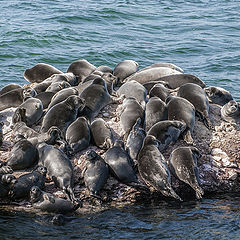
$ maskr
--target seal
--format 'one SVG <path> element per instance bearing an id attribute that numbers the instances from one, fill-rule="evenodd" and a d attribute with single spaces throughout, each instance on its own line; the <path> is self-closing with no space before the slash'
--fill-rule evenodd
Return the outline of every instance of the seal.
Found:
<path id="1" fill-rule="evenodd" d="M 0 91 L 0 96 L 12 90 L 19 89 L 23 87 L 18 84 L 12 83 L 10 84 L 9 84 L 3 87 Z"/>
<path id="2" fill-rule="evenodd" d="M 169 93 L 171 89 L 167 82 L 157 80 L 155 81 L 151 81 L 143 84 L 143 86 L 146 88 L 148 95 L 150 91 L 156 84 L 162 84 L 166 89 L 163 90 L 166 91 L 166 94 L 169 90 Z"/>
<path id="3" fill-rule="evenodd" d="M 169 121 L 171 120 L 164 120 L 166 121 L 161 121 L 154 124 L 147 133 L 147 135 L 151 135 L 155 137 L 159 141 L 159 145 L 158 147 L 160 151 L 162 151 L 167 148 L 168 145 L 172 143 L 174 143 L 178 140 L 179 136 L 183 133 L 186 128 L 186 124 L 183 122 L 175 120 Z"/>
<path id="4" fill-rule="evenodd" d="M 47 143 L 40 143 L 37 148 L 38 148 L 39 156 L 39 161 L 41 164 L 47 168 L 47 172 L 49 177 L 54 181 L 55 185 L 61 189 L 67 197 L 69 199 L 74 202 L 78 202 L 74 194 L 73 189 L 73 168 L 69 158 L 68 158 L 66 154 L 54 146 L 46 144 Z M 52 161 L 53 156 L 54 157 L 54 161 Z"/>
<path id="5" fill-rule="evenodd" d="M 142 146 L 144 139 L 146 136 L 146 134 L 143 128 L 141 128 L 141 120 L 142 119 L 138 118 L 131 131 L 127 139 L 126 146 L 126 150 L 131 158 L 134 162 L 134 164 L 137 164 L 137 157 L 140 150 Z"/>
<path id="6" fill-rule="evenodd" d="M 172 97 L 172 96 L 167 98 L 166 103 L 167 101 L 168 115 L 168 120 L 176 120 L 181 121 L 186 123 L 186 128 L 184 132 L 183 133 L 183 137 L 186 143 L 191 144 L 193 144 L 193 139 L 192 137 L 193 131 L 195 124 L 195 108 L 192 103 L 190 103 L 187 99 L 179 97 Z"/>
<path id="7" fill-rule="evenodd" d="M 210 103 L 217 104 L 223 106 L 230 101 L 234 99 L 233 98 L 230 92 L 226 90 L 225 89 L 220 87 L 211 86 L 204 89 L 210 101 Z"/>
<path id="8" fill-rule="evenodd" d="M 108 178 L 109 174 L 109 170 L 108 166 L 102 158 L 93 150 L 89 150 L 87 153 L 86 160 L 86 165 L 82 173 L 84 180 L 85 185 L 89 191 L 90 196 L 97 198 L 100 198 L 100 191 L 105 184 Z"/>
<path id="9" fill-rule="evenodd" d="M 108 104 L 113 102 L 113 100 L 107 89 L 106 82 L 101 77 L 94 79 L 93 82 L 80 93 L 80 97 L 84 99 L 85 101 L 85 110 L 83 114 L 91 123 L 94 118 L 96 116 L 97 116 L 101 109 L 107 105 Z"/>
<path id="10" fill-rule="evenodd" d="M 66 135 L 66 139 L 67 141 L 70 145 L 71 149 L 71 153 L 75 154 L 76 153 L 85 149 L 89 146 L 90 142 L 91 135 L 90 134 L 90 127 L 85 117 L 79 117 L 67 128 Z"/>
<path id="11" fill-rule="evenodd" d="M 118 81 L 120 84 L 124 82 L 122 81 L 131 75 L 137 72 L 139 65 L 138 63 L 132 60 L 124 60 L 116 65 L 113 71 L 113 75 L 115 75 L 118 79 Z"/>
<path id="12" fill-rule="evenodd" d="M 139 70 L 139 71 L 143 71 L 149 69 L 157 67 L 165 67 L 170 68 L 174 70 L 181 72 L 179 73 L 184 73 L 184 70 L 178 66 L 174 64 L 170 63 L 160 62 L 158 63 L 156 63 L 149 66 L 145 68 Z"/>
<path id="13" fill-rule="evenodd" d="M 232 123 L 239 124 L 240 122 L 240 104 L 234 100 L 232 100 L 227 103 L 221 108 L 221 117 L 224 121 Z"/>
<path id="14" fill-rule="evenodd" d="M 46 132 L 53 126 L 54 126 L 58 127 L 65 137 L 65 133 L 69 125 L 76 120 L 78 112 L 79 109 L 83 109 L 83 108 L 85 104 L 83 99 L 78 96 L 73 95 L 71 96 L 70 96 L 65 100 L 57 104 L 50 109 L 43 118 L 42 126 L 41 128 L 41 132 Z"/>
<path id="15" fill-rule="evenodd" d="M 101 118 L 97 118 L 92 122 L 90 127 L 92 136 L 93 143 L 97 146 L 102 149 L 107 149 L 112 147 L 113 145 L 113 136 L 112 131 L 108 124 Z"/>
<path id="16" fill-rule="evenodd" d="M 164 157 L 161 153 L 158 148 L 158 142 L 154 136 L 148 135 L 144 140 L 144 142 L 138 156 L 138 167 L 139 173 L 144 182 L 149 186 L 154 188 L 156 191 L 160 192 L 165 196 L 174 198 L 181 201 L 181 198 L 176 194 L 171 185 L 171 177 L 170 172 L 167 165 Z"/>
<path id="17" fill-rule="evenodd" d="M 19 177 L 9 193 L 10 197 L 15 200 L 20 199 L 27 198 L 31 189 L 33 186 L 37 186 L 42 189 L 45 187 L 45 182 L 47 170 L 46 168 L 42 166 L 38 166 L 36 170 L 34 170 L 30 173 L 24 174 Z"/>
<path id="18" fill-rule="evenodd" d="M 2 111 L 8 108 L 14 107 L 18 107 L 19 105 L 23 103 L 24 99 L 30 97 L 35 97 L 37 93 L 36 92 L 34 89 L 30 87 L 25 87 L 27 88 L 21 88 L 13 90 L 10 91 L 0 96 L 0 111 Z"/>
<path id="19" fill-rule="evenodd" d="M 117 140 L 114 144 L 114 146 L 107 150 L 105 154 L 104 161 L 108 164 L 110 171 L 116 179 L 125 184 L 134 187 L 140 185 L 140 183 L 135 172 L 133 168 L 133 162 L 129 155 L 127 153 L 124 148 L 124 142 L 121 140 Z"/>
<path id="20" fill-rule="evenodd" d="M 6 165 L 10 167 L 14 170 L 23 170 L 27 168 L 29 168 L 33 166 L 37 163 L 38 159 L 38 152 L 37 150 L 28 140 L 20 138 L 14 145 L 11 151 L 8 159 L 6 163 Z"/>
<path id="21" fill-rule="evenodd" d="M 136 122 L 138 118 L 140 118 L 142 123 L 143 123 L 144 115 L 144 111 L 140 104 L 137 102 L 135 98 L 129 97 L 130 98 L 125 98 L 123 101 L 120 112 L 117 113 L 120 115 L 120 124 L 122 129 L 122 133 L 124 140 L 126 140 L 133 126 Z"/>
<path id="22" fill-rule="evenodd" d="M 45 92 L 46 90 L 52 83 L 51 81 L 46 81 L 46 80 L 40 83 L 34 83 L 33 86 L 34 89 L 38 94 L 42 92 Z"/>
<path id="23" fill-rule="evenodd" d="M 212 128 L 212 125 L 209 118 L 209 103 L 205 92 L 203 88 L 202 89 L 199 85 L 192 83 L 187 83 L 183 85 L 178 89 L 177 97 L 178 96 L 186 99 L 194 105 L 196 112 L 196 113 L 203 122 L 206 127 L 210 129 Z"/>
<path id="24" fill-rule="evenodd" d="M 113 74 L 113 72 L 112 68 L 108 67 L 110 66 L 103 65 L 101 65 L 97 67 L 96 70 L 97 71 L 99 71 L 103 73 L 109 73 Z"/>
<path id="25" fill-rule="evenodd" d="M 143 85 L 134 80 L 132 80 L 130 81 L 125 83 L 117 90 L 117 94 L 121 96 L 122 95 L 123 95 L 127 98 L 130 97 L 134 97 L 140 104 L 143 108 L 144 110 L 145 108 L 145 107 L 147 99 L 147 92 L 145 88 Z"/>
<path id="26" fill-rule="evenodd" d="M 52 98 L 55 94 L 56 93 L 50 92 L 42 92 L 38 94 L 34 97 L 36 98 L 40 100 L 41 100 L 41 101 L 43 105 L 43 110 L 47 109 L 50 103 Z"/>
<path id="27" fill-rule="evenodd" d="M 158 97 L 159 98 L 164 102 L 165 102 L 167 98 L 171 93 L 170 89 L 166 88 L 163 84 L 159 83 L 156 84 L 150 89 L 149 94 L 150 98 L 154 97 Z"/>
<path id="28" fill-rule="evenodd" d="M 197 161 L 201 156 L 201 155 L 198 149 L 194 147 L 179 147 L 172 151 L 172 152 L 169 158 L 170 169 L 177 178 L 190 186 L 196 193 L 196 197 L 197 199 L 201 199 L 204 192 L 200 186 L 199 185 L 199 178 L 198 174 Z"/>
<path id="29" fill-rule="evenodd" d="M 34 130 L 26 125 L 26 123 L 21 121 L 16 122 L 14 125 L 11 126 L 11 127 L 14 132 L 14 136 L 21 135 L 27 139 L 28 138 L 34 137 L 38 137 L 39 135 L 39 133 Z"/>
<path id="30" fill-rule="evenodd" d="M 70 73 L 54 74 L 50 77 L 44 80 L 44 82 L 48 82 L 53 83 L 60 82 L 64 81 L 68 83 L 72 86 L 74 86 L 78 84 L 78 80 L 76 76 L 73 73 L 69 72 Z"/>
<path id="31" fill-rule="evenodd" d="M 15 176 L 11 174 L 5 174 L 0 177 L 0 199 L 5 198 L 7 198 L 9 193 L 13 186 L 16 182 L 17 181 Z"/>
<path id="32" fill-rule="evenodd" d="M 72 212 L 78 209 L 80 205 L 78 204 L 74 205 L 71 201 L 60 198 L 57 197 L 52 194 L 42 191 L 39 187 L 35 186 L 33 186 L 30 191 L 30 200 L 32 204 L 33 208 L 38 209 L 44 212 L 53 213 L 60 213 L 64 214 Z"/>
<path id="33" fill-rule="evenodd" d="M 3 142 L 3 129 L 4 123 L 2 122 L 0 122 L 0 148 L 2 146 Z"/>
<path id="34" fill-rule="evenodd" d="M 18 114 L 20 114 L 21 116 L 20 119 L 23 119 L 27 126 L 31 127 L 33 125 L 38 123 L 41 118 L 43 114 L 43 105 L 41 101 L 39 99 L 31 97 L 32 98 L 28 98 L 16 109 L 14 114 L 12 118 L 12 122 L 15 123 L 20 120 Z M 25 115 L 23 116 L 22 116 L 23 113 Z M 21 109 L 25 109 L 24 111 Z"/>
<path id="35" fill-rule="evenodd" d="M 81 59 L 81 60 L 74 61 L 68 68 L 67 71 L 68 73 L 71 72 L 78 78 L 78 82 L 80 82 L 86 77 L 92 73 L 92 72 L 96 70 L 96 67 L 90 63 L 86 60 L 85 59 Z"/>
<path id="36" fill-rule="evenodd" d="M 24 74 L 24 78 L 29 82 L 33 83 L 35 82 L 39 83 L 43 81 L 48 78 L 54 74 L 61 74 L 62 72 L 56 68 L 48 64 L 43 63 L 39 63 L 37 64 L 31 68 L 25 70 Z"/>
<path id="37" fill-rule="evenodd" d="M 63 81 L 61 82 L 57 82 L 51 83 L 51 85 L 44 91 L 49 92 L 51 92 L 56 93 L 65 88 L 68 88 L 72 86 L 68 83 L 69 82 Z"/>
<path id="38" fill-rule="evenodd" d="M 104 79 L 107 85 L 107 89 L 110 95 L 112 95 L 116 92 L 114 92 L 114 88 L 117 84 L 117 77 L 115 76 L 111 73 L 103 73 L 101 77 Z"/>
<path id="39" fill-rule="evenodd" d="M 156 97 L 151 97 L 146 105 L 145 116 L 145 122 L 146 126 L 145 127 L 146 131 L 147 131 L 156 123 L 160 121 L 167 120 L 168 118 L 167 108 L 165 102 L 163 102 L 160 98 Z"/>

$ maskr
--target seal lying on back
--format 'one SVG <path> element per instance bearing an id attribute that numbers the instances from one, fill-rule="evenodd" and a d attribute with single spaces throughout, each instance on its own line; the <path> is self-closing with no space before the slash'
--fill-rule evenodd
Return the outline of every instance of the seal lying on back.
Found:
<path id="1" fill-rule="evenodd" d="M 18 84 L 12 83 L 10 84 L 9 84 L 3 87 L 0 91 L 0 96 L 12 90 L 18 89 L 23 87 Z"/>
<path id="2" fill-rule="evenodd" d="M 201 155 L 198 149 L 194 147 L 180 147 L 174 150 L 173 150 L 169 158 L 170 168 L 174 175 L 180 180 L 184 182 L 190 186 L 195 190 L 197 199 L 201 199 L 204 192 L 200 186 L 199 185 L 199 178 L 197 165 L 197 161 L 201 156 Z"/>
<path id="3" fill-rule="evenodd" d="M 34 170 L 30 173 L 25 174 L 20 176 L 17 180 L 17 181 L 13 186 L 12 190 L 9 193 L 12 199 L 21 199 L 29 196 L 29 192 L 33 186 L 37 186 L 42 189 L 44 189 L 47 170 L 45 167 L 41 166 L 40 166 L 35 170 Z"/>
<path id="4" fill-rule="evenodd" d="M 71 201 L 56 197 L 53 194 L 47 193 L 43 191 L 37 186 L 33 186 L 30 191 L 30 200 L 32 204 L 33 208 L 38 209 L 45 212 L 54 213 L 61 213 L 63 214 L 72 212 L 79 208 L 79 204 L 74 205 Z"/>
<path id="5" fill-rule="evenodd" d="M 57 104 L 50 109 L 46 114 L 43 119 L 41 130 L 41 132 L 46 132 L 48 131 L 50 127 L 54 126 L 58 127 L 65 137 L 65 133 L 69 125 L 76 120 L 79 108 L 80 109 L 84 109 L 82 108 L 86 105 L 83 99 L 77 96 L 73 95 L 71 96 L 70 96 L 65 100 Z"/>
<path id="6" fill-rule="evenodd" d="M 24 73 L 24 77 L 27 81 L 32 83 L 36 82 L 39 83 L 50 77 L 50 76 L 54 74 L 58 74 L 62 73 L 61 71 L 52 66 L 48 64 L 43 63 L 39 63 L 37 64 L 31 68 L 30 69 L 26 69 Z"/>
<path id="7" fill-rule="evenodd" d="M 240 104 L 235 101 L 236 100 L 231 100 L 221 108 L 221 115 L 222 119 L 228 122 L 233 123 L 240 123 Z"/>
<path id="8" fill-rule="evenodd" d="M 109 174 L 109 170 L 107 165 L 101 157 L 93 150 L 89 150 L 87 153 L 87 157 L 86 158 L 87 164 L 85 168 L 82 173 L 84 180 L 86 186 L 89 191 L 91 197 L 92 196 L 100 199 L 99 192 L 101 189 L 105 184 L 108 178 Z"/>
<path id="9" fill-rule="evenodd" d="M 169 170 L 167 166 L 166 161 L 164 157 L 161 153 L 158 148 L 158 142 L 154 136 L 148 135 L 144 140 L 144 142 L 142 148 L 139 153 L 138 158 L 138 168 L 140 175 L 144 181 L 148 186 L 152 187 L 156 190 L 161 192 L 164 196 L 171 197 L 181 201 L 181 198 L 176 194 L 171 185 L 171 178 Z"/>

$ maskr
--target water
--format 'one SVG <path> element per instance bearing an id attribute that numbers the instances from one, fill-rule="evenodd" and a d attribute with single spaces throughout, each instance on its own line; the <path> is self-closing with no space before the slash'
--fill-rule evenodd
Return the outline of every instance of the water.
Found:
<path id="1" fill-rule="evenodd" d="M 71 0 L 44 0 L 22 1 L 0 1 L 0 88 L 11 82 L 26 84 L 23 75 L 24 70 L 31 67 L 40 62 L 48 63 L 63 71 L 75 60 L 84 58 L 95 65 L 107 65 L 113 68 L 116 64 L 125 59 L 131 59 L 137 61 L 141 68 L 157 62 L 171 62 L 183 68 L 185 72 L 196 75 L 208 85 L 214 85 L 223 87 L 230 91 L 236 100 L 240 100 L 240 89 L 238 80 L 240 75 L 240 41 L 239 32 L 240 6 L 239 1 L 229 0 L 207 1 L 193 0 L 159 1 L 155 0 L 143 1 L 124 0 L 113 1 L 107 0 L 99 1 L 87 0 L 83 1 Z M 186 203 L 178 207 L 164 203 L 155 205 L 130 207 L 121 209 L 112 209 L 96 214 L 79 216 L 62 226 L 54 226 L 46 223 L 34 215 L 2 211 L 0 218 L 0 236 L 7 239 L 48 238 L 54 239 L 69 238 L 76 238 L 101 239 L 105 238 L 124 239 L 132 238 L 153 239 L 167 238 L 176 239 L 237 239 L 239 234 L 239 196 L 216 196 L 213 198 L 205 199 L 201 202 L 194 202 Z"/>

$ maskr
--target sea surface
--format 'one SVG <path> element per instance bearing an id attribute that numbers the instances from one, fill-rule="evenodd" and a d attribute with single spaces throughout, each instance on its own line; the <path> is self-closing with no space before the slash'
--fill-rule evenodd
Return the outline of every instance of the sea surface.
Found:
<path id="1" fill-rule="evenodd" d="M 96 66 L 107 65 L 113 68 L 119 62 L 126 59 L 132 59 L 139 63 L 140 68 L 159 62 L 169 62 L 179 66 L 187 73 L 196 75 L 209 86 L 213 85 L 222 87 L 230 91 L 235 99 L 240 101 L 240 2 L 232 0 L 192 0 L 188 1 L 132 0 L 104 0 L 100 1 L 88 0 L 36 0 L 32 1 L 18 0 L 7 1 L 3 0 L 0 3 L 0 88 L 10 83 L 28 84 L 23 76 L 24 70 L 31 67 L 40 62 L 50 64 L 65 72 L 73 61 L 84 58 Z M 186 202 L 178 206 L 171 203 L 161 202 L 156 204 L 130 206 L 118 209 L 113 208 L 99 213 L 77 216 L 70 219 L 62 226 L 56 226 L 33 214 L 0 210 L 0 239 L 240 239 L 240 195 L 219 195 L 212 197 L 206 197 L 201 201 Z"/>

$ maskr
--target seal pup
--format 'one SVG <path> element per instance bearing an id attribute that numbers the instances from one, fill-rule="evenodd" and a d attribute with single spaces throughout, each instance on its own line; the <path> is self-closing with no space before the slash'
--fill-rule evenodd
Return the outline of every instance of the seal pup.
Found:
<path id="1" fill-rule="evenodd" d="M 0 199 L 5 198 L 7 198 L 9 195 L 9 193 L 13 186 L 16 182 L 17 181 L 15 176 L 11 174 L 5 174 L 1 176 L 0 177 Z"/>
<path id="2" fill-rule="evenodd" d="M 50 127 L 54 126 L 58 127 L 63 134 L 64 137 L 66 132 L 66 131 L 69 125 L 76 120 L 78 112 L 79 109 L 83 109 L 85 105 L 85 101 L 81 98 L 79 96 L 71 95 L 65 100 L 55 105 L 51 108 L 50 109 L 43 118 L 41 130 L 41 132 L 47 132 Z"/>
<path id="3" fill-rule="evenodd" d="M 172 91 L 164 86 L 163 84 L 159 83 L 156 84 L 151 88 L 149 92 L 149 96 L 150 98 L 154 97 L 158 97 L 159 98 L 164 102 L 165 102 L 167 98 L 171 93 Z"/>
<path id="4" fill-rule="evenodd" d="M 61 189 L 67 197 L 69 199 L 74 202 L 78 202 L 78 201 L 75 196 L 73 190 L 73 168 L 69 158 L 67 156 L 64 152 L 60 150 L 56 147 L 45 143 L 41 143 L 36 147 L 38 148 L 39 156 L 39 163 L 46 167 L 47 169 L 48 176 L 54 181 L 55 185 Z"/>
<path id="5" fill-rule="evenodd" d="M 186 143 L 191 144 L 193 144 L 193 139 L 192 137 L 193 131 L 195 124 L 195 108 L 192 103 L 190 103 L 187 99 L 179 97 L 173 97 L 171 96 L 167 98 L 166 103 L 167 101 L 168 115 L 168 120 L 175 120 L 182 121 L 186 123 L 186 128 L 184 132 L 183 133 L 183 137 Z"/>
<path id="6" fill-rule="evenodd" d="M 196 193 L 196 197 L 197 199 L 201 199 L 204 192 L 200 186 L 199 185 L 199 177 L 198 172 L 197 161 L 201 156 L 201 155 L 198 149 L 194 147 L 179 147 L 172 151 L 172 152 L 169 158 L 170 169 L 177 178 L 190 186 Z"/>
<path id="7" fill-rule="evenodd" d="M 110 171 L 114 176 L 116 178 L 121 182 L 125 184 L 131 186 L 136 187 L 141 184 L 140 183 L 135 172 L 133 168 L 133 162 L 129 155 L 127 153 L 124 148 L 124 142 L 121 140 L 117 140 L 114 144 L 114 146 L 107 150 L 104 157 L 104 161 L 108 164 Z"/>
<path id="8" fill-rule="evenodd" d="M 20 137 L 14 145 L 9 155 L 9 157 L 6 163 L 7 166 L 9 166 L 14 170 L 23 170 L 27 168 L 29 168 L 33 166 L 37 163 L 38 159 L 38 152 L 35 146 L 34 146 L 27 140 L 22 137 Z"/>
<path id="9" fill-rule="evenodd" d="M 210 86 L 204 89 L 210 102 L 210 103 L 217 104 L 223 106 L 230 101 L 234 99 L 233 98 L 230 92 L 220 87 Z"/>
<path id="10" fill-rule="evenodd" d="M 186 99 L 194 105 L 196 112 L 196 113 L 200 118 L 203 122 L 206 127 L 210 129 L 212 128 L 212 125 L 209 118 L 209 103 L 205 92 L 203 88 L 202 89 L 199 85 L 192 83 L 187 83 L 183 85 L 178 89 L 177 96 L 181 97 Z"/>
<path id="11" fill-rule="evenodd" d="M 184 70 L 178 66 L 174 64 L 170 63 L 161 62 L 157 63 L 156 63 L 144 68 L 139 70 L 139 72 L 142 71 L 153 68 L 158 67 L 167 67 L 172 69 L 175 70 L 179 71 L 180 73 L 184 73 Z"/>
<path id="12" fill-rule="evenodd" d="M 90 128 L 92 136 L 93 143 L 97 146 L 102 149 L 107 149 L 112 147 L 113 145 L 113 136 L 112 131 L 109 125 L 101 118 L 97 118 L 91 123 Z"/>
<path id="13" fill-rule="evenodd" d="M 144 140 L 144 142 L 138 156 L 138 169 L 141 177 L 148 186 L 153 187 L 157 191 L 161 192 L 164 196 L 168 197 L 172 197 L 178 200 L 182 201 L 180 197 L 176 194 L 171 185 L 171 176 L 166 161 L 164 157 L 161 153 L 158 148 L 158 142 L 154 136 L 148 135 Z"/>
<path id="14" fill-rule="evenodd" d="M 56 68 L 48 64 L 43 63 L 39 63 L 37 64 L 31 68 L 25 70 L 24 73 L 24 78 L 29 82 L 33 83 L 35 82 L 39 83 L 43 81 L 48 78 L 54 74 L 61 74 L 62 72 Z"/>
<path id="15" fill-rule="evenodd" d="M 12 90 L 18 89 L 23 87 L 18 84 L 12 83 L 9 84 L 3 87 L 0 91 L 0 96 Z"/>
<path id="16" fill-rule="evenodd" d="M 154 124 L 147 133 L 147 135 L 151 135 L 155 137 L 159 142 L 159 146 L 158 147 L 160 151 L 166 149 L 169 144 L 174 143 L 178 140 L 179 136 L 183 133 L 186 128 L 186 126 L 185 122 L 183 122 L 175 120 L 169 121 L 171 120 L 167 120 L 163 121 L 160 121 Z"/>
<path id="17" fill-rule="evenodd" d="M 232 100 L 227 103 L 221 108 L 221 118 L 227 122 L 239 124 L 240 122 L 240 104 L 234 100 Z"/>
<path id="18" fill-rule="evenodd" d="M 131 81 L 125 83 L 117 90 L 117 94 L 120 96 L 123 95 L 127 98 L 130 97 L 134 97 L 140 104 L 143 108 L 144 110 L 145 108 L 145 107 L 147 99 L 147 92 L 144 86 L 136 81 L 135 80 L 131 80 Z"/>
<path id="19" fill-rule="evenodd" d="M 142 125 L 144 121 L 144 111 L 140 104 L 139 104 L 135 98 L 129 97 L 130 98 L 125 98 L 119 112 L 118 113 L 120 116 L 120 125 L 122 129 L 122 131 L 121 135 L 123 135 L 124 140 L 126 140 L 133 126 L 136 122 L 139 117 L 141 120 Z"/>
<path id="20" fill-rule="evenodd" d="M 0 111 L 4 110 L 8 108 L 14 107 L 18 107 L 19 105 L 23 103 L 24 99 L 29 98 L 27 97 L 32 97 L 36 96 L 37 93 L 36 92 L 33 88 L 29 87 L 25 87 L 27 88 L 20 88 L 12 90 L 0 96 Z"/>
<path id="21" fill-rule="evenodd" d="M 4 123 L 2 122 L 0 122 L 0 148 L 2 146 L 3 142 L 3 129 Z"/>
<path id="22" fill-rule="evenodd" d="M 33 186 L 37 186 L 41 189 L 43 189 L 45 187 L 45 183 L 47 170 L 46 168 L 42 166 L 38 166 L 37 168 L 30 173 L 24 174 L 17 178 L 17 181 L 13 186 L 10 192 L 9 193 L 10 197 L 15 200 L 18 199 L 22 199 L 28 197 L 30 191 Z"/>
<path id="23" fill-rule="evenodd" d="M 85 117 L 79 117 L 67 128 L 66 135 L 66 139 L 67 141 L 70 145 L 71 149 L 71 153 L 76 153 L 85 149 L 89 146 L 91 137 L 90 132 L 90 127 Z"/>
<path id="24" fill-rule="evenodd" d="M 131 75 L 137 72 L 139 65 L 138 63 L 132 60 L 124 60 L 116 65 L 113 71 L 113 75 L 117 77 L 117 84 L 122 84 L 124 79 L 125 79 Z"/>
<path id="25" fill-rule="evenodd" d="M 100 197 L 99 193 L 105 184 L 108 178 L 109 174 L 109 170 L 108 166 L 102 158 L 93 150 L 89 150 L 87 153 L 86 160 L 86 165 L 82 173 L 84 180 L 85 185 L 89 191 L 90 195 L 91 196 L 96 198 L 100 198 Z"/>
<path id="26" fill-rule="evenodd" d="M 85 59 L 82 59 L 75 61 L 72 63 L 70 65 L 67 70 L 68 73 L 71 72 L 78 78 L 78 83 L 82 81 L 83 79 L 89 75 L 94 71 L 96 70 L 96 67 L 90 63 L 86 60 Z"/>
<path id="27" fill-rule="evenodd" d="M 126 144 L 126 150 L 131 158 L 134 162 L 135 166 L 137 163 L 137 157 L 139 152 L 141 148 L 145 137 L 146 137 L 146 133 L 144 129 L 141 126 L 141 120 L 139 117 L 136 122 L 132 128 L 129 135 L 128 136 Z"/>
<path id="28" fill-rule="evenodd" d="M 37 186 L 33 186 L 30 191 L 30 200 L 32 204 L 33 208 L 38 209 L 45 212 L 54 213 L 60 213 L 64 214 L 72 212 L 78 209 L 80 205 L 78 204 L 73 204 L 71 201 L 67 200 L 57 197 L 52 194 L 43 191 Z"/>
<path id="29" fill-rule="evenodd" d="M 151 97 L 146 105 L 145 116 L 145 128 L 147 132 L 155 123 L 156 123 L 160 121 L 167 120 L 168 118 L 167 108 L 166 103 L 161 100 L 160 98 L 156 97 Z"/>

